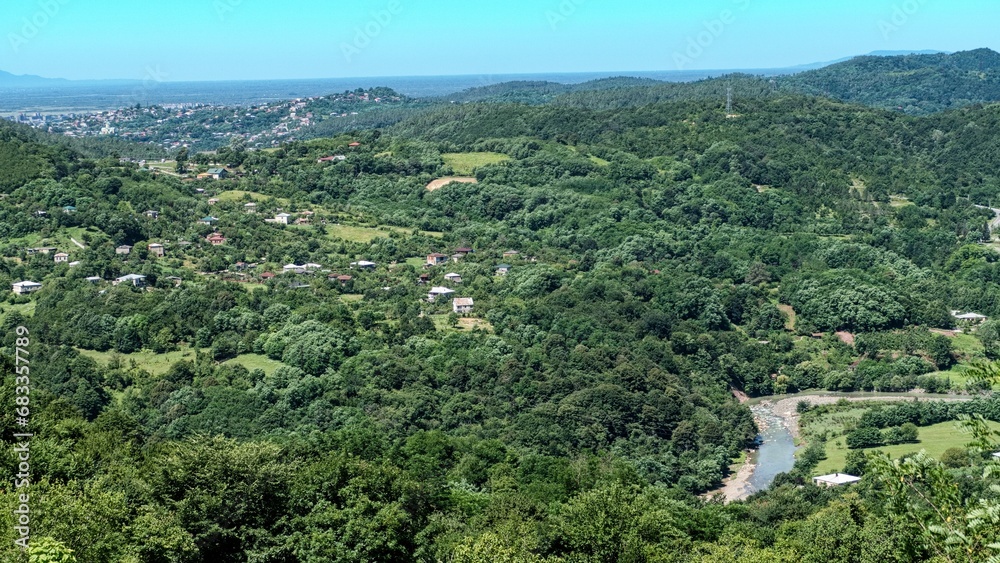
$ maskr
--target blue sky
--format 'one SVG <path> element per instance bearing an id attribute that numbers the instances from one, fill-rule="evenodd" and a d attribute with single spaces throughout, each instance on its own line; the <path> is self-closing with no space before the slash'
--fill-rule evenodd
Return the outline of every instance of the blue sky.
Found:
<path id="1" fill-rule="evenodd" d="M 962 50 L 984 47 L 1000 50 L 994 29 L 1000 6 L 995 0 L 848 0 L 821 2 L 794 0 L 368 0 L 3 0 L 0 4 L 0 71 L 77 79 L 115 78 L 172 80 L 264 79 L 463 74 L 770 68 L 823 61 L 879 50 L 919 49 Z"/>

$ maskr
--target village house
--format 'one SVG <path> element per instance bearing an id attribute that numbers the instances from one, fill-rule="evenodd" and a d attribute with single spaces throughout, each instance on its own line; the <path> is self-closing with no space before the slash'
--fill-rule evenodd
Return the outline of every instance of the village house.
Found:
<path id="1" fill-rule="evenodd" d="M 276 277 L 277 276 L 273 273 L 268 271 L 261 274 L 260 278 L 264 281 L 270 280 Z"/>
<path id="2" fill-rule="evenodd" d="M 471 248 L 465 247 L 463 247 L 455 249 L 455 254 L 459 255 L 463 255 L 463 256 L 474 252 L 475 251 Z"/>
<path id="3" fill-rule="evenodd" d="M 274 217 L 273 222 L 281 224 L 288 225 L 292 215 L 285 213 L 279 213 Z"/>
<path id="4" fill-rule="evenodd" d="M 431 266 L 435 266 L 447 263 L 449 256 L 439 253 L 434 253 L 427 256 L 427 265 Z"/>
<path id="5" fill-rule="evenodd" d="M 102 278 L 96 276 L 85 277 L 85 281 L 92 283 L 98 283 L 102 281 Z"/>
<path id="6" fill-rule="evenodd" d="M 306 272 L 306 268 L 304 265 L 288 264 L 283 267 L 283 273 L 290 274 L 288 273 L 295 274 L 302 274 Z"/>
<path id="7" fill-rule="evenodd" d="M 54 263 L 68 263 L 69 259 L 69 254 L 60 252 L 54 255 Z"/>
<path id="8" fill-rule="evenodd" d="M 352 268 L 364 269 L 365 270 L 370 270 L 374 269 L 377 265 L 376 263 L 368 261 L 359 261 L 357 262 L 352 262 L 351 265 Z"/>
<path id="9" fill-rule="evenodd" d="M 81 261 L 72 261 L 74 262 L 69 262 L 68 265 L 70 267 L 76 267 L 80 265 L 81 265 Z"/>
<path id="10" fill-rule="evenodd" d="M 145 287 L 145 282 L 146 276 L 142 275 L 134 274 L 129 274 L 116 279 L 111 283 L 115 286 L 119 285 L 123 283 L 130 284 L 135 287 Z"/>
<path id="11" fill-rule="evenodd" d="M 834 474 L 818 476 L 813 478 L 813 482 L 818 486 L 832 487 L 852 484 L 861 481 L 861 478 L 852 475 L 840 473 L 836 473 Z"/>
<path id="12" fill-rule="evenodd" d="M 63 207 L 63 212 L 66 214 L 72 214 L 76 212 L 76 207 L 71 205 L 68 205 Z"/>
<path id="13" fill-rule="evenodd" d="M 444 276 L 444 280 L 454 283 L 462 283 L 462 278 L 460 274 L 454 273 L 449 273 Z"/>
<path id="14" fill-rule="evenodd" d="M 225 244 L 226 238 L 220 233 L 216 232 L 207 236 L 206 239 L 208 242 L 214 246 L 219 246 Z"/>
<path id="15" fill-rule="evenodd" d="M 456 263 L 458 263 L 467 255 L 461 254 L 455 254 L 451 256 L 452 261 Z"/>
<path id="16" fill-rule="evenodd" d="M 325 157 L 318 159 L 317 163 L 345 161 L 347 156 L 342 155 L 335 155 L 331 156 Z"/>
<path id="17" fill-rule="evenodd" d="M 133 247 L 129 245 L 122 245 L 117 247 L 115 251 L 117 255 L 129 255 Z"/>
<path id="18" fill-rule="evenodd" d="M 256 213 L 257 209 L 257 207 L 256 203 L 252 202 L 244 204 L 244 208 L 245 212 L 251 214 Z"/>
<path id="19" fill-rule="evenodd" d="M 22 295 L 32 293 L 41 289 L 43 284 L 31 281 L 22 281 L 12 284 L 12 289 L 15 294 Z"/>
<path id="20" fill-rule="evenodd" d="M 446 297 L 455 293 L 455 291 L 449 288 L 441 287 L 434 287 L 429 291 L 427 301 L 430 302 L 434 302 L 440 297 Z"/>
<path id="21" fill-rule="evenodd" d="M 147 210 L 145 213 L 146 217 L 153 219 L 158 219 L 159 216 L 159 212 L 154 210 Z"/>
<path id="22" fill-rule="evenodd" d="M 423 273 L 418 276 L 418 284 L 424 285 L 430 282 L 430 274 Z"/>
<path id="23" fill-rule="evenodd" d="M 520 253 L 514 250 L 510 250 L 503 253 L 503 257 L 506 258 L 512 258 L 518 256 Z"/>
<path id="24" fill-rule="evenodd" d="M 163 244 L 157 243 L 152 243 L 148 245 L 149 254 L 161 257 L 165 256 L 165 248 Z"/>
<path id="25" fill-rule="evenodd" d="M 208 200 L 208 204 L 213 206 L 217 204 L 219 201 L 219 199 L 217 198 L 211 198 Z"/>
<path id="26" fill-rule="evenodd" d="M 983 322 L 989 318 L 984 315 L 975 312 L 963 313 L 954 309 L 951 314 L 956 320 L 965 321 L 971 324 L 978 324 Z"/>
<path id="27" fill-rule="evenodd" d="M 457 298 L 453 300 L 453 312 L 457 314 L 466 314 L 472 312 L 474 305 L 474 300 L 471 298 Z"/>
<path id="28" fill-rule="evenodd" d="M 229 175 L 229 172 L 224 168 L 211 168 L 207 170 L 208 176 L 216 180 L 226 179 Z"/>
<path id="29" fill-rule="evenodd" d="M 204 217 L 198 221 L 198 223 L 207 225 L 211 225 L 218 221 L 218 218 L 216 218 L 212 216 L 206 216 L 208 217 Z"/>
<path id="30" fill-rule="evenodd" d="M 501 264 L 497 266 L 495 271 L 497 276 L 505 276 L 510 272 L 511 266 L 507 264 Z"/>

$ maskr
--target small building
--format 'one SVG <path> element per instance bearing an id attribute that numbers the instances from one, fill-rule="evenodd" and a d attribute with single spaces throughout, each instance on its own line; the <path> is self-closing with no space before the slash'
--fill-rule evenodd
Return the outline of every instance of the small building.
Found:
<path id="1" fill-rule="evenodd" d="M 353 142 L 348 145 L 348 146 L 352 148 L 356 148 L 361 146 L 361 143 L 357 142 Z"/>
<path id="2" fill-rule="evenodd" d="M 1000 452 L 997 452 L 992 454 L 992 457 L 998 460 L 1000 460 Z"/>
<path id="3" fill-rule="evenodd" d="M 464 255 L 466 255 L 474 252 L 475 251 L 471 248 L 467 247 L 463 247 L 455 249 L 455 254 Z"/>
<path id="4" fill-rule="evenodd" d="M 503 253 L 503 257 L 506 258 L 510 258 L 518 256 L 520 254 L 519 251 L 514 250 L 510 250 Z"/>
<path id="5" fill-rule="evenodd" d="M 219 201 L 219 199 L 215 198 L 211 198 L 208 200 L 208 204 L 213 206 L 217 204 Z"/>
<path id="6" fill-rule="evenodd" d="M 332 162 L 337 162 L 346 160 L 346 156 L 342 155 L 332 155 L 334 156 L 329 156 L 318 159 L 317 163 Z"/>
<path id="7" fill-rule="evenodd" d="M 449 258 L 447 255 L 439 253 L 434 253 L 427 256 L 427 264 L 433 266 L 439 265 L 447 263 Z"/>
<path id="8" fill-rule="evenodd" d="M 454 283 L 462 283 L 462 278 L 460 274 L 454 273 L 449 273 L 444 276 L 444 280 Z"/>
<path id="9" fill-rule="evenodd" d="M 134 274 L 130 274 L 117 278 L 111 283 L 116 286 L 124 283 L 126 284 L 130 284 L 135 287 L 145 287 L 145 282 L 146 276 L 142 275 Z"/>
<path id="10" fill-rule="evenodd" d="M 222 245 L 226 243 L 226 238 L 220 233 L 216 232 L 207 236 L 206 239 L 210 244 L 214 246 L 218 246 Z"/>
<path id="11" fill-rule="evenodd" d="M 511 266 L 507 264 L 499 264 L 495 269 L 496 275 L 505 276 L 510 272 Z"/>
<path id="12" fill-rule="evenodd" d="M 430 282 L 430 275 L 426 273 L 425 273 L 418 275 L 418 284 L 424 285 Z"/>
<path id="13" fill-rule="evenodd" d="M 840 473 L 836 473 L 834 474 L 818 476 L 813 478 L 813 482 L 818 486 L 830 487 L 847 485 L 859 482 L 861 478 L 856 476 Z"/>
<path id="14" fill-rule="evenodd" d="M 288 273 L 295 274 L 302 274 L 306 272 L 306 268 L 304 265 L 288 264 L 283 267 L 283 273 L 290 274 Z"/>
<path id="15" fill-rule="evenodd" d="M 44 210 L 36 210 L 33 214 L 37 217 L 43 217 L 47 216 L 47 212 Z"/>
<path id="16" fill-rule="evenodd" d="M 148 245 L 149 253 L 156 256 L 161 257 L 165 256 L 165 248 L 163 244 L 157 243 L 152 243 Z"/>
<path id="17" fill-rule="evenodd" d="M 129 245 L 122 245 L 117 247 L 115 251 L 117 255 L 129 255 L 133 247 Z"/>
<path id="18" fill-rule="evenodd" d="M 453 300 L 453 312 L 457 314 L 466 314 L 472 312 L 474 305 L 474 300 L 471 298 L 457 298 Z"/>
<path id="19" fill-rule="evenodd" d="M 175 287 L 179 287 L 183 284 L 183 279 L 179 277 L 175 276 L 170 276 L 166 278 L 166 279 L 170 281 L 174 284 Z"/>
<path id="20" fill-rule="evenodd" d="M 159 216 L 159 212 L 154 210 L 147 210 L 145 213 L 146 217 L 153 219 L 158 219 Z"/>
<path id="21" fill-rule="evenodd" d="M 102 278 L 98 276 L 91 276 L 85 278 L 85 281 L 92 283 L 98 283 L 102 281 Z"/>
<path id="22" fill-rule="evenodd" d="M 256 203 L 252 202 L 244 204 L 244 209 L 246 213 L 248 213 L 252 214 L 257 212 L 257 207 Z"/>
<path id="23" fill-rule="evenodd" d="M 69 262 L 68 265 L 70 267 L 76 267 L 80 265 L 81 265 L 81 261 L 72 261 L 74 262 Z"/>
<path id="24" fill-rule="evenodd" d="M 69 263 L 69 254 L 60 252 L 54 255 L 54 263 Z"/>
<path id="25" fill-rule="evenodd" d="M 307 272 L 308 271 L 315 271 L 320 270 L 324 267 L 320 264 L 316 263 L 306 263 L 304 266 Z"/>
<path id="26" fill-rule="evenodd" d="M 66 214 L 72 214 L 76 212 L 76 207 L 71 205 L 68 205 L 63 207 L 63 212 Z"/>
<path id="27" fill-rule="evenodd" d="M 456 263 L 458 263 L 467 255 L 463 254 L 455 254 L 451 256 L 452 261 Z"/>
<path id="28" fill-rule="evenodd" d="M 22 281 L 12 284 L 12 289 L 15 294 L 22 295 L 32 293 L 41 289 L 43 284 L 31 281 Z"/>
<path id="29" fill-rule="evenodd" d="M 206 173 L 212 178 L 216 180 L 227 179 L 230 173 L 224 168 L 209 168 Z"/>
<path id="30" fill-rule="evenodd" d="M 377 265 L 376 263 L 368 261 L 360 261 L 351 263 L 351 267 L 354 268 L 362 269 L 366 270 L 370 270 L 374 269 Z"/>
<path id="31" fill-rule="evenodd" d="M 202 217 L 198 222 L 198 223 L 207 225 L 211 225 L 218 221 L 218 219 L 213 216 Z"/>
<path id="32" fill-rule="evenodd" d="M 455 293 L 455 291 L 449 288 L 443 287 L 434 287 L 429 291 L 427 300 L 430 302 L 435 302 L 438 298 L 442 297 L 446 297 Z"/>
<path id="33" fill-rule="evenodd" d="M 292 217 L 292 215 L 287 213 L 278 213 L 274 218 L 274 222 L 277 223 L 287 225 L 289 224 L 289 221 Z"/>
<path id="34" fill-rule="evenodd" d="M 984 315 L 975 312 L 963 313 L 954 310 L 950 312 L 956 320 L 962 321 L 966 321 L 972 324 L 978 324 L 983 322 L 989 318 Z"/>
<path id="35" fill-rule="evenodd" d="M 337 282 L 344 286 L 349 282 L 352 281 L 353 277 L 348 275 L 341 275 L 334 273 L 328 276 L 328 280 Z"/>
<path id="36" fill-rule="evenodd" d="M 261 279 L 265 281 L 275 278 L 277 276 L 273 273 L 268 271 L 261 274 Z"/>

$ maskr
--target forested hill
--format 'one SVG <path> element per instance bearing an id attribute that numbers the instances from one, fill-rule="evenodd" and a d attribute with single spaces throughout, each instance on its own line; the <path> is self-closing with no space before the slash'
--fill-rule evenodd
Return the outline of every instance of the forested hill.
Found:
<path id="1" fill-rule="evenodd" d="M 723 102 L 730 88 L 738 99 L 764 97 L 778 92 L 816 95 L 914 115 L 923 115 L 976 104 L 1000 101 L 1000 54 L 987 49 L 949 54 L 922 54 L 891 56 L 866 56 L 793 75 L 766 77 L 737 74 L 687 83 L 669 83 L 643 79 L 618 78 L 573 85 L 566 85 L 544 82 L 514 82 L 473 89 L 442 98 L 457 102 L 486 102 L 565 105 L 594 108 L 633 107 L 671 100 L 696 100 L 713 99 Z"/>
<path id="2" fill-rule="evenodd" d="M 79 563 L 320 563 L 605 563 L 662 563 L 987 561 L 1000 541 L 998 476 L 984 471 L 995 448 L 988 435 L 948 437 L 948 465 L 920 455 L 896 465 L 872 449 L 892 439 L 895 455 L 922 450 L 916 433 L 972 414 L 1000 422 L 1000 400 L 989 398 L 954 405 L 908 401 L 897 409 L 801 405 L 802 415 L 840 419 L 849 436 L 831 426 L 810 437 L 794 469 L 752 498 L 728 504 L 704 499 L 756 443 L 757 425 L 745 399 L 814 390 L 989 394 L 990 384 L 969 377 L 963 366 L 997 357 L 1000 344 L 1000 259 L 987 205 L 1000 199 L 1000 105 L 972 107 L 920 117 L 782 91 L 765 80 L 746 77 L 761 93 L 737 98 L 729 115 L 716 95 L 725 82 L 700 82 L 708 98 L 622 103 L 614 80 L 606 98 L 572 104 L 479 103 L 438 105 L 395 125 L 253 150 L 242 140 L 162 166 L 93 157 L 25 128 L 0 123 L 0 286 L 11 290 L 0 302 L 0 365 L 13 372 L 19 347 L 29 350 L 30 392 L 32 542 L 72 548 Z M 0 488 L 0 562 L 27 563 L 14 542 L 18 489 Z M 9 375 L 0 381 L 0 447 L 14 452 L 21 381 Z M 812 481 L 824 456 L 829 469 L 863 476 L 852 488 L 819 488 Z M 989 316 L 975 331 L 952 310 Z M 16 475 L 18 459 L 0 455 L 0 471 Z"/>
<path id="3" fill-rule="evenodd" d="M 903 111 L 912 114 L 926 114 L 980 103 L 1000 101 L 1000 55 L 989 48 L 951 54 L 933 54 L 886 57 L 868 56 L 787 77 L 778 79 L 782 86 L 799 92 L 826 96 L 876 107 Z"/>

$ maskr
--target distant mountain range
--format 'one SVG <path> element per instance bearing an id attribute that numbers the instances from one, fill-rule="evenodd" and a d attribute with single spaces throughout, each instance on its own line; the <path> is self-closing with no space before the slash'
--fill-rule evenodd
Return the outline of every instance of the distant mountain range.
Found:
<path id="1" fill-rule="evenodd" d="M 63 79 L 54 79 L 31 75 L 16 75 L 0 70 L 0 87 L 40 87 L 56 85 L 69 85 L 71 81 Z"/>

